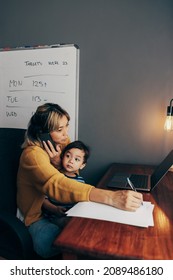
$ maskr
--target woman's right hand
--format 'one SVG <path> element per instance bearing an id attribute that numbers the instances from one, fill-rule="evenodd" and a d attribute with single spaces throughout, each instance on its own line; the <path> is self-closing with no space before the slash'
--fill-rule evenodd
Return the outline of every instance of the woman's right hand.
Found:
<path id="1" fill-rule="evenodd" d="M 90 198 L 89 196 L 90 201 L 98 202 L 112 206 L 117 208 L 120 209 L 128 211 L 136 211 L 141 205 L 143 201 L 143 197 L 141 193 L 130 190 L 125 190 L 111 191 L 94 188 L 93 188 L 90 193 Z"/>

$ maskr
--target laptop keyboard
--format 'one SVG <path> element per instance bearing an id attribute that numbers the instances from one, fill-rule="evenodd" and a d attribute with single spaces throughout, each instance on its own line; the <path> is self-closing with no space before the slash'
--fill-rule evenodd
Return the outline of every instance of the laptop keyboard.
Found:
<path id="1" fill-rule="evenodd" d="M 148 178 L 148 177 L 149 176 L 145 175 L 132 174 L 131 176 L 130 174 L 130 179 L 134 185 L 135 187 L 139 188 L 143 188 L 143 189 L 147 188 Z"/>

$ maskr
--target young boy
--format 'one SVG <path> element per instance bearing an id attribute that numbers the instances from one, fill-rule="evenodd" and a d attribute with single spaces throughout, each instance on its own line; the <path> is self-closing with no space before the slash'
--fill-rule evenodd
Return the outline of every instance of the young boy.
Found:
<path id="1" fill-rule="evenodd" d="M 85 167 L 90 154 L 89 146 L 88 148 L 83 142 L 79 141 L 74 141 L 67 145 L 64 149 L 61 154 L 61 163 L 62 167 L 61 172 L 66 176 L 69 178 L 85 183 L 84 178 L 79 175 L 79 171 L 83 169 Z M 64 220 L 64 219 L 60 217 L 64 217 L 66 211 L 76 204 L 75 203 L 65 204 L 58 201 L 53 200 L 50 198 L 46 197 L 43 203 L 42 209 L 45 214 L 45 216 L 49 218 L 52 222 L 58 224 L 58 225 L 63 227 L 65 225 Z"/>
<path id="2" fill-rule="evenodd" d="M 83 142 L 79 141 L 75 141 L 73 142 L 72 142 L 65 147 L 61 154 L 62 166 L 62 173 L 63 173 L 69 178 L 74 179 L 81 182 L 85 183 L 84 179 L 79 175 L 79 171 L 83 169 L 85 166 L 89 157 L 90 153 L 89 149 Z"/>

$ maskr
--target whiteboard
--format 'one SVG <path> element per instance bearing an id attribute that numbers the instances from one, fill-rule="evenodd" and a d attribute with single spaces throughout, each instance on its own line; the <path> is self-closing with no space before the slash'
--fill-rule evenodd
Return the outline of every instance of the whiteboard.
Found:
<path id="1" fill-rule="evenodd" d="M 0 51 L 0 92 L 1 96 L 0 101 L 0 127 L 9 128 L 17 128 L 26 129 L 29 121 L 38 106 L 48 102 L 52 102 L 58 104 L 69 113 L 71 119 L 70 120 L 69 135 L 72 141 L 78 138 L 78 113 L 79 79 L 79 48 L 75 45 L 54 45 L 40 47 L 18 48 Z"/>

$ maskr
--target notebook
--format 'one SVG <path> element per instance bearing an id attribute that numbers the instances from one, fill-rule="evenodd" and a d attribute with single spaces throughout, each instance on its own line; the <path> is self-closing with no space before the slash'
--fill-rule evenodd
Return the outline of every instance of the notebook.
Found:
<path id="1" fill-rule="evenodd" d="M 107 185 L 108 188 L 128 189 L 131 189 L 127 181 L 128 177 L 133 184 L 136 189 L 136 190 L 149 192 L 155 188 L 160 181 L 166 174 L 171 166 L 173 165 L 173 150 L 170 151 L 170 152 L 163 161 L 159 164 L 151 175 L 137 174 L 120 173 L 116 173 L 110 180 Z"/>

